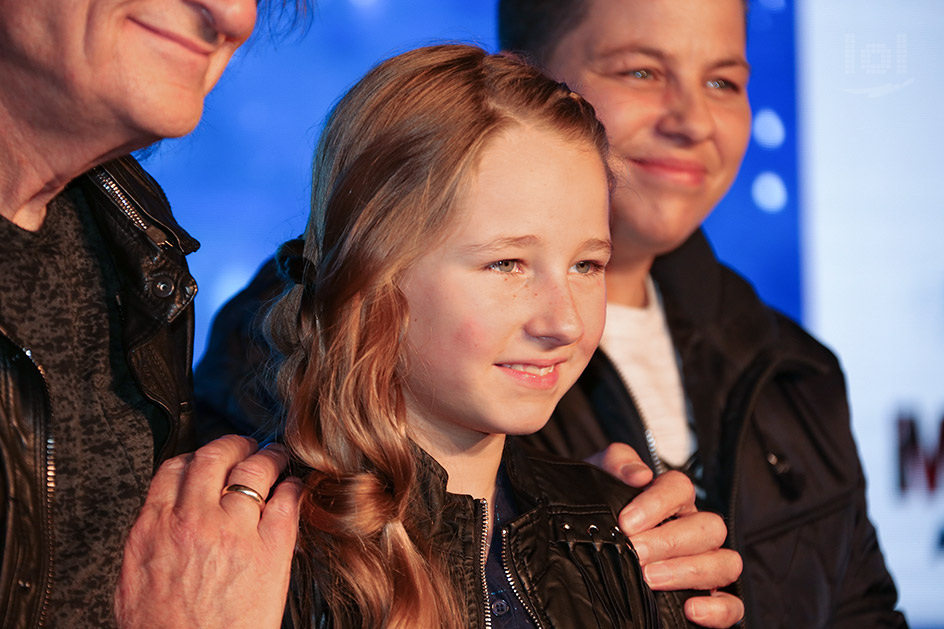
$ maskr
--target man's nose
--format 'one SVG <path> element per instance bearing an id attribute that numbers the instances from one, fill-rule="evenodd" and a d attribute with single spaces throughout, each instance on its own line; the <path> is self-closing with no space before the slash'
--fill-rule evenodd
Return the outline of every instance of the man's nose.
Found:
<path id="1" fill-rule="evenodd" d="M 202 39 L 207 42 L 219 45 L 227 41 L 241 43 L 249 37 L 255 24 L 257 13 L 257 5 L 256 0 L 188 0 L 187 4 L 192 8 L 194 17 L 199 22 L 197 31 Z"/>

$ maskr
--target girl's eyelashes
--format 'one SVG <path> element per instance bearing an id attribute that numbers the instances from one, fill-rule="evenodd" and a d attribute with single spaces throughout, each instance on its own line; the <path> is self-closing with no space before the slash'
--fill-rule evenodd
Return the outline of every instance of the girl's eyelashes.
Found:
<path id="1" fill-rule="evenodd" d="M 490 263 L 484 268 L 503 274 L 509 274 L 521 272 L 523 269 L 523 264 L 520 260 L 514 259 L 506 259 Z M 583 260 L 575 264 L 571 267 L 571 271 L 581 275 L 591 275 L 602 272 L 606 266 L 604 262 L 593 260 Z"/>
<path id="2" fill-rule="evenodd" d="M 494 270 L 500 273 L 513 273 L 520 270 L 520 261 L 512 259 L 500 260 L 487 265 L 487 268 Z"/>
<path id="3" fill-rule="evenodd" d="M 601 262 L 592 260 L 586 260 L 576 263 L 571 269 L 578 274 L 583 275 L 594 275 L 603 272 L 605 269 L 605 264 Z"/>

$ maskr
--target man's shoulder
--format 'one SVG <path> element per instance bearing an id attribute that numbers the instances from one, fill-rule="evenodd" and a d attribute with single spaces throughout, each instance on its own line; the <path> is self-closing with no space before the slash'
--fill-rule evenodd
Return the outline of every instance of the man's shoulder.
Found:
<path id="1" fill-rule="evenodd" d="M 199 243 L 178 224 L 171 210 L 171 206 L 163 190 L 154 178 L 130 155 L 125 155 L 96 166 L 82 175 L 74 182 L 81 186 L 91 206 L 98 209 L 114 207 L 120 212 L 125 212 L 126 208 L 120 207 L 126 202 L 130 203 L 136 211 L 144 213 L 146 219 L 171 232 L 185 255 L 199 248 Z"/>
<path id="2" fill-rule="evenodd" d="M 663 295 L 670 326 L 696 331 L 710 339 L 737 362 L 747 361 L 762 350 L 805 357 L 831 368 L 838 364 L 834 354 L 795 320 L 763 301 L 747 278 L 717 259 L 704 233 L 699 229 L 677 249 L 657 259 L 652 271 Z"/>

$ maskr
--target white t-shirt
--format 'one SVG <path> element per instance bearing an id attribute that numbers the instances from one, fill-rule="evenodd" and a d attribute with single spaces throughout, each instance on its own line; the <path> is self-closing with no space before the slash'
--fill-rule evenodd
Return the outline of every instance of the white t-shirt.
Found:
<path id="1" fill-rule="evenodd" d="M 646 284 L 648 306 L 640 308 L 608 303 L 606 324 L 600 346 L 614 364 L 627 385 L 649 431 L 658 457 L 673 467 L 683 466 L 695 450 L 695 437 L 692 429 L 675 349 L 671 339 L 660 297 L 651 277 L 647 277 Z"/>

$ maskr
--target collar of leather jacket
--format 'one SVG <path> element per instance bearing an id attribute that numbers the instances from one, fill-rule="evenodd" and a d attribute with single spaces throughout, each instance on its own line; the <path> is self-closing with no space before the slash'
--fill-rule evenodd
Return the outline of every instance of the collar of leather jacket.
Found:
<path id="1" fill-rule="evenodd" d="M 129 344 L 134 345 L 153 334 L 162 324 L 172 322 L 189 306 L 197 292 L 197 285 L 186 267 L 185 256 L 199 248 L 199 243 L 177 224 L 162 190 L 132 157 L 125 156 L 94 168 L 70 184 L 81 186 L 115 263 L 123 287 L 122 306 L 136 321 L 149 322 L 143 328 L 129 331 Z"/>

